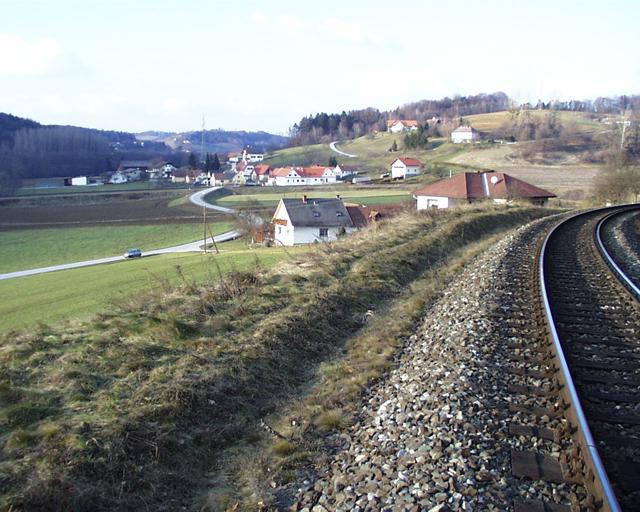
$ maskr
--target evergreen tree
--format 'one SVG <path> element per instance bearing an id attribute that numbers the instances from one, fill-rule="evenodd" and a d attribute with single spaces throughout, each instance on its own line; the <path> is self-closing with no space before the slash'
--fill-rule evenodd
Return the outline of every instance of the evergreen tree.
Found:
<path id="1" fill-rule="evenodd" d="M 221 166 L 221 164 L 218 156 L 217 153 L 214 153 L 214 155 L 212 159 L 211 168 L 214 172 L 216 172 L 220 170 Z"/>
<path id="2" fill-rule="evenodd" d="M 335 156 L 331 156 L 328 161 L 328 167 L 336 167 L 338 164 L 337 159 Z"/>
<path id="3" fill-rule="evenodd" d="M 210 172 L 212 169 L 212 160 L 210 155 L 207 151 L 205 161 L 205 170 L 206 172 Z"/>
<path id="4" fill-rule="evenodd" d="M 188 161 L 188 166 L 192 169 L 196 169 L 197 167 L 197 161 L 194 153 L 190 153 Z"/>

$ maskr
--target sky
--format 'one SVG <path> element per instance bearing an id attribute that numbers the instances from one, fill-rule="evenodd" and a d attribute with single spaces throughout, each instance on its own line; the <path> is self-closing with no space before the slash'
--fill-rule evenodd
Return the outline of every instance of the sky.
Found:
<path id="1" fill-rule="evenodd" d="M 137 132 L 149 130 L 184 131 L 201 129 L 203 115 L 207 129 L 260 130 L 283 134 L 304 115 L 372 107 L 384 110 L 417 100 L 502 91 L 519 101 L 562 99 L 594 99 L 599 96 L 640 93 L 640 2 L 636 0 L 522 0 L 485 0 L 481 2 L 345 0 L 0 0 L 0 111 L 48 123 Z"/>

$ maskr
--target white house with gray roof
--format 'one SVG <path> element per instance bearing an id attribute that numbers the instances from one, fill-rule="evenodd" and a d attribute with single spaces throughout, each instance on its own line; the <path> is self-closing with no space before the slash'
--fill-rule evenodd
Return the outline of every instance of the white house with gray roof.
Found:
<path id="1" fill-rule="evenodd" d="M 353 232 L 356 228 L 346 207 L 340 198 L 308 198 L 304 195 L 302 199 L 281 199 L 277 207 L 272 220 L 274 227 L 274 239 L 278 245 L 291 246 L 316 242 L 333 241 L 337 239 L 339 235 Z"/>

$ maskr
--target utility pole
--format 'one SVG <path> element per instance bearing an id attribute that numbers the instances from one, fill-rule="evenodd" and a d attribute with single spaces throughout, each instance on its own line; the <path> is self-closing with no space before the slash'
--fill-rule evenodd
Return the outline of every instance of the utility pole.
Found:
<path id="1" fill-rule="evenodd" d="M 203 203 L 203 235 L 204 251 L 206 254 L 207 250 L 207 230 L 206 211 L 206 207 Z"/>

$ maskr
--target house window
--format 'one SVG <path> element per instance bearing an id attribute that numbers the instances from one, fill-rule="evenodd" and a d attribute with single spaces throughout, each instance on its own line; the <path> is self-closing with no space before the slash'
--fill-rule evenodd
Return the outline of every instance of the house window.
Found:
<path id="1" fill-rule="evenodd" d="M 319 237 L 322 238 L 327 238 L 328 236 L 328 228 L 319 228 Z"/>

